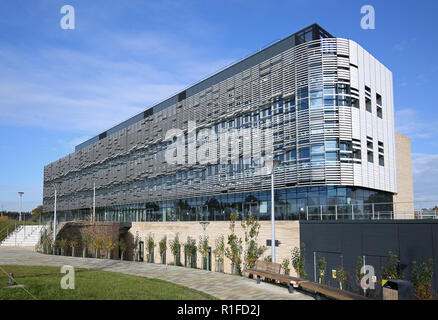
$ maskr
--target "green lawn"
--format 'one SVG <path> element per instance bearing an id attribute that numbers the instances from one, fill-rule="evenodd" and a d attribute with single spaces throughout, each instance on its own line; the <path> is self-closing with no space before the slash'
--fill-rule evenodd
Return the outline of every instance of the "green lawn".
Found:
<path id="1" fill-rule="evenodd" d="M 152 279 L 143 277 L 111 272 L 82 269 L 75 269 L 75 289 L 71 290 L 67 290 L 61 289 L 60 282 L 62 278 L 65 274 L 60 273 L 60 267 L 33 266 L 0 265 L 0 300 L 14 300 L 33 299 L 33 297 L 27 293 L 21 288 L 5 288 L 8 282 L 8 278 L 3 270 L 8 273 L 12 272 L 16 280 L 19 284 L 23 284 L 28 291 L 37 298 L 43 300 L 100 300 L 113 299 L 120 300 L 124 299 L 135 300 L 184 300 L 188 299 L 199 300 L 210 300 L 216 298 L 205 293 L 158 279 Z"/>

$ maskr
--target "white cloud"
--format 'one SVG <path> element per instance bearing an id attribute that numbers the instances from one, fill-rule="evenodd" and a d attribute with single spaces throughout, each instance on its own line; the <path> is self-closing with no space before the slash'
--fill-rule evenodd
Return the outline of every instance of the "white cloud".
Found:
<path id="1" fill-rule="evenodd" d="M 415 201 L 424 200 L 437 200 L 438 205 L 438 154 L 413 154 L 413 171 L 414 189 Z"/>
<path id="2" fill-rule="evenodd" d="M 152 105 L 176 93 L 191 83 L 229 63 L 226 59 L 207 59 L 200 49 L 192 47 L 171 37 L 158 34 L 142 34 L 140 35 L 116 35 L 100 42 L 112 41 L 110 48 L 100 47 L 98 51 L 70 50 L 54 48 L 25 53 L 16 48 L 4 46 L 0 47 L 0 111 L 1 115 L 0 124 L 11 124 L 77 132 L 79 136 L 94 135 L 138 113 Z"/>
<path id="3" fill-rule="evenodd" d="M 413 139 L 428 139 L 432 137 L 436 136 L 438 129 L 437 123 L 429 119 L 426 121 L 420 118 L 420 114 L 416 110 L 409 108 L 404 108 L 406 109 L 401 109 L 395 112 L 395 117 L 396 131 L 397 131 Z"/>

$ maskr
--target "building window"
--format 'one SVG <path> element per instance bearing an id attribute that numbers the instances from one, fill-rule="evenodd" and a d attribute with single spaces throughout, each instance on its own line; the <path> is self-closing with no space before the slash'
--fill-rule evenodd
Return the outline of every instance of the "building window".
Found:
<path id="1" fill-rule="evenodd" d="M 368 112 L 372 112 L 371 101 L 371 99 L 367 98 L 365 98 L 366 104 L 366 109 Z"/>
<path id="2" fill-rule="evenodd" d="M 383 119 L 382 108 L 381 107 L 377 107 L 377 116 L 382 119 Z"/>
<path id="3" fill-rule="evenodd" d="M 382 98 L 380 94 L 376 93 L 376 103 L 380 106 L 382 106 Z"/>
<path id="4" fill-rule="evenodd" d="M 379 164 L 380 166 L 384 166 L 384 156 L 383 155 L 379 155 Z"/>
<path id="5" fill-rule="evenodd" d="M 372 163 L 374 162 L 373 157 L 373 153 L 372 151 L 368 151 L 367 154 L 367 156 L 368 162 Z"/>
<path id="6" fill-rule="evenodd" d="M 341 141 L 340 144 L 340 150 L 343 151 L 352 151 L 352 143 L 348 141 Z"/>
<path id="7" fill-rule="evenodd" d="M 328 139 L 328 141 L 327 139 L 325 143 L 326 149 L 326 150 L 330 150 L 337 149 L 338 147 L 337 140 L 335 139 Z"/>
<path id="8" fill-rule="evenodd" d="M 373 142 L 371 141 L 367 141 L 367 148 L 369 149 L 373 149 Z"/>
<path id="9" fill-rule="evenodd" d="M 319 153 L 324 153 L 324 145 L 322 144 L 315 144 L 317 145 L 312 145 L 312 154 Z"/>
<path id="10" fill-rule="evenodd" d="M 355 98 L 352 98 L 351 101 L 353 107 L 358 108 L 359 108 L 359 100 Z"/>
<path id="11" fill-rule="evenodd" d="M 300 159 L 310 158 L 310 150 L 307 146 L 306 148 L 301 148 L 299 153 Z"/>
<path id="12" fill-rule="evenodd" d="M 340 160 L 338 158 L 338 153 L 336 152 L 327 152 L 326 155 L 326 161 L 332 162 Z"/>
<path id="13" fill-rule="evenodd" d="M 361 150 L 355 149 L 353 151 L 353 158 L 355 159 L 359 159 L 360 161 L 361 157 Z"/>
<path id="14" fill-rule="evenodd" d="M 287 160 L 296 160 L 296 158 L 297 154 L 296 149 L 292 149 L 294 150 L 290 150 L 287 154 Z"/>

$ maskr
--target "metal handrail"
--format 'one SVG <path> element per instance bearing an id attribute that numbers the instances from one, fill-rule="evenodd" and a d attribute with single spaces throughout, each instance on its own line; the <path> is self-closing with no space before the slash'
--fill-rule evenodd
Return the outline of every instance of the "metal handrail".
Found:
<path id="1" fill-rule="evenodd" d="M 4 239 L 5 240 L 9 235 L 9 227 L 13 224 L 15 224 L 14 232 L 16 229 L 16 223 L 15 219 L 12 223 L 12 221 L 8 224 L 2 229 L 0 231 L 0 235 L 6 228 L 7 232 L 6 236 L 2 241 L 1 239 L 2 243 Z"/>

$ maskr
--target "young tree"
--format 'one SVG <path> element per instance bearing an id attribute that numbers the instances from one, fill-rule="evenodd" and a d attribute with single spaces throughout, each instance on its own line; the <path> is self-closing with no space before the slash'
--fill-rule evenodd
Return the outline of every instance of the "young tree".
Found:
<path id="1" fill-rule="evenodd" d="M 138 250 L 141 239 L 139 235 L 138 231 L 137 231 L 133 242 L 131 243 L 130 247 L 133 253 L 133 259 L 134 261 L 138 261 Z"/>
<path id="2" fill-rule="evenodd" d="M 154 249 L 156 245 L 154 239 L 154 237 L 152 233 L 149 233 L 146 239 L 146 245 L 148 253 L 148 259 L 147 259 L 149 263 L 154 263 Z"/>
<path id="3" fill-rule="evenodd" d="M 84 231 L 82 235 L 82 255 L 84 259 L 86 256 L 87 249 L 89 248 L 92 242 L 92 238 L 90 233 L 86 231 Z"/>
<path id="4" fill-rule="evenodd" d="M 113 235 L 109 234 L 110 235 L 106 235 L 104 239 L 104 245 L 106 250 L 107 258 L 108 259 L 112 258 L 111 257 L 111 253 L 112 251 L 116 246 L 116 242 L 114 238 L 113 239 Z"/>
<path id="5" fill-rule="evenodd" d="M 174 239 L 170 241 L 170 249 L 173 255 L 174 259 L 174 265 L 180 265 L 179 257 L 180 251 L 180 243 L 178 233 L 177 233 L 174 238 Z"/>
<path id="6" fill-rule="evenodd" d="M 72 250 L 72 255 L 74 258 L 75 254 L 75 249 L 78 244 L 78 242 L 74 240 L 70 240 L 69 244 Z"/>
<path id="7" fill-rule="evenodd" d="M 244 254 L 244 268 L 252 268 L 255 266 L 255 262 L 263 255 L 267 248 L 262 245 L 258 245 L 257 241 L 259 233 L 260 228 L 260 224 L 256 218 L 252 215 L 247 218 L 245 217 L 241 223 L 241 225 L 244 230 L 245 249 Z"/>
<path id="8" fill-rule="evenodd" d="M 327 263 L 324 257 L 319 256 L 317 262 L 317 266 L 319 278 L 319 283 L 324 283 L 325 272 Z"/>
<path id="9" fill-rule="evenodd" d="M 206 270 L 210 269 L 209 268 L 207 254 L 208 256 L 209 241 L 209 237 L 207 236 L 200 236 L 198 245 L 198 249 L 202 257 L 203 261 L 203 268 Z"/>
<path id="10" fill-rule="evenodd" d="M 242 243 L 242 239 L 237 237 L 235 230 L 235 224 L 238 219 L 238 213 L 232 213 L 230 217 L 230 223 L 229 228 L 231 232 L 228 236 L 227 244 L 230 246 L 225 249 L 225 255 L 231 262 L 231 266 L 232 274 L 239 275 L 241 274 L 241 256 L 243 249 Z"/>
<path id="11" fill-rule="evenodd" d="M 100 255 L 101 250 L 104 248 L 104 239 L 102 235 L 98 234 L 94 236 L 93 242 L 93 246 L 95 250 L 95 258 L 98 258 Z"/>
<path id="12" fill-rule="evenodd" d="M 126 243 L 124 239 L 120 239 L 119 244 L 120 251 L 121 253 L 121 257 L 120 257 L 123 262 L 124 259 L 124 255 L 126 251 L 127 245 L 126 247 Z"/>
<path id="13" fill-rule="evenodd" d="M 305 270 L 305 244 L 301 242 L 301 249 L 297 247 L 293 247 L 295 248 L 291 251 L 292 259 L 292 265 L 295 270 L 297 274 L 300 278 L 306 279 L 307 275 L 306 271 Z"/>
<path id="14" fill-rule="evenodd" d="M 341 290 L 345 289 L 345 287 L 347 280 L 348 276 L 346 272 L 342 266 L 336 269 L 336 278 L 339 283 L 340 287 Z"/>
<path id="15" fill-rule="evenodd" d="M 188 259 L 188 263 L 189 267 L 194 268 L 196 267 L 196 261 L 195 257 L 196 251 L 196 240 L 191 238 L 189 235 L 187 238 L 187 241 L 185 245 L 185 252 Z"/>
<path id="16" fill-rule="evenodd" d="M 215 256 L 216 264 L 216 271 L 219 272 L 223 272 L 223 265 L 224 261 L 225 249 L 224 235 L 220 235 L 215 241 L 215 248 L 213 252 Z"/>
<path id="17" fill-rule="evenodd" d="M 166 260 L 167 242 L 167 236 L 163 236 L 163 237 L 159 242 L 159 249 L 160 253 L 161 261 L 162 264 L 166 264 Z"/>
<path id="18" fill-rule="evenodd" d="M 59 246 L 61 249 L 61 255 L 65 255 L 65 249 L 69 248 L 68 247 L 68 240 L 66 239 L 62 239 L 60 240 L 59 241 Z"/>

